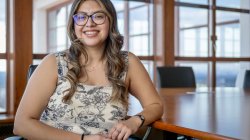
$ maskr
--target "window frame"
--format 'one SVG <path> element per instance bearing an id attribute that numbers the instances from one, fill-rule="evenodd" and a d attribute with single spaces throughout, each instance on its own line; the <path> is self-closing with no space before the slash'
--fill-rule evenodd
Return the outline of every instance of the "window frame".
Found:
<path id="1" fill-rule="evenodd" d="M 212 32 L 210 35 L 209 25 L 210 27 L 209 19 L 208 22 L 208 50 L 213 44 L 213 46 L 216 45 L 216 28 L 218 24 L 218 22 L 216 25 L 216 10 L 233 12 L 242 13 L 246 13 L 250 14 L 250 10 L 244 9 L 232 8 L 226 7 L 216 6 L 216 0 L 212 0 L 212 5 L 210 6 L 208 2 L 208 5 L 198 4 L 187 3 L 185 2 L 174 1 L 174 7 L 178 9 L 178 7 L 201 8 L 209 10 L 207 11 L 211 10 L 212 14 L 211 13 L 212 19 Z M 182 61 L 195 62 L 201 61 L 203 62 L 212 63 L 211 66 L 211 75 L 207 78 L 209 79 L 210 78 L 212 80 L 208 80 L 209 85 L 207 86 L 216 87 L 216 64 L 217 62 L 221 63 L 226 62 L 248 62 L 250 61 L 250 57 L 219 57 L 215 56 L 215 47 L 212 47 L 212 55 L 207 57 L 189 57 L 179 56 L 175 54 L 174 58 L 174 62 Z M 177 35 L 177 39 L 176 44 L 174 49 L 179 49 L 179 38 Z M 177 19 L 177 24 L 179 24 L 179 20 Z M 208 13 L 208 20 L 210 15 Z M 180 16 L 176 14 L 177 18 Z M 211 40 L 209 40 L 210 36 L 211 34 Z M 177 14 L 179 13 L 178 10 L 176 12 Z M 219 23 L 220 24 L 227 24 L 225 23 Z M 176 33 L 178 32 L 177 30 Z M 211 46 L 210 44 L 211 42 Z"/>
<path id="2" fill-rule="evenodd" d="M 7 81 L 8 81 L 8 69 L 9 71 L 8 65 L 9 67 L 8 62 L 9 64 L 7 54 L 9 46 L 8 48 L 8 37 L 9 23 L 8 25 L 9 21 L 8 16 L 9 15 L 8 10 L 9 12 L 8 4 L 9 6 L 9 1 L 7 0 L 5 0 L 5 19 L 6 35 L 5 33 L 6 37 L 6 41 L 5 39 L 6 43 L 6 49 L 5 53 L 1 53 L 0 51 L 0 60 L 5 60 L 6 62 L 6 80 L 5 78 L 6 83 L 5 92 L 6 90 L 5 95 L 6 100 L 5 103 L 6 103 L 5 108 L 6 106 L 5 111 L 0 112 L 0 114 L 6 114 L 8 112 L 9 108 L 9 101 L 8 86 L 9 85 Z"/>
<path id="3" fill-rule="evenodd" d="M 156 47 L 154 47 L 155 42 L 154 33 L 155 28 L 154 26 L 155 18 L 153 15 L 155 14 L 153 11 L 149 11 L 152 9 L 153 10 L 155 8 L 154 5 L 150 8 L 150 4 L 152 4 L 152 1 L 148 0 L 150 1 L 142 1 L 140 2 L 145 2 L 144 4 L 130 8 L 129 5 L 129 1 L 124 1 L 124 9 L 120 11 L 117 11 L 117 14 L 121 12 L 121 13 L 124 12 L 124 49 L 128 51 L 129 51 L 129 47 L 130 39 L 134 37 L 147 35 L 148 39 L 148 46 L 150 50 L 151 45 L 153 45 L 152 48 L 152 55 L 137 55 L 138 58 L 142 61 L 151 63 L 152 61 L 153 68 L 153 72 L 151 72 L 151 74 L 153 74 L 151 78 L 152 78 L 153 82 L 156 83 L 156 63 L 157 59 L 156 54 Z M 129 33 L 130 25 L 130 20 L 129 22 L 130 16 L 129 11 L 138 9 L 144 7 L 146 6 L 148 10 L 147 13 L 149 15 L 147 20 L 148 20 L 148 33 L 130 35 Z M 150 12 L 153 12 L 152 15 L 153 17 L 150 20 L 151 15 Z M 148 72 L 150 73 L 150 71 Z M 152 20 L 152 23 L 151 21 Z M 151 42 L 152 40 L 152 43 Z"/>
<path id="4" fill-rule="evenodd" d="M 58 12 L 61 8 L 65 8 L 66 10 L 65 9 L 66 14 L 65 12 L 66 17 L 65 18 L 65 22 L 66 24 L 63 26 L 59 26 L 53 27 L 53 30 L 56 32 L 58 28 L 66 27 L 64 28 L 66 28 L 66 32 L 67 30 L 67 19 L 69 18 L 68 7 L 73 1 L 71 0 L 72 1 L 64 2 L 62 3 L 46 10 L 46 14 L 47 26 L 46 37 L 47 35 L 46 43 L 47 44 L 46 48 L 48 52 L 50 49 L 49 36 L 50 38 L 49 32 L 50 34 L 51 28 L 49 26 L 49 16 L 50 12 Z M 66 41 L 66 47 L 65 45 L 66 49 L 68 46 L 67 46 L 69 43 L 68 37 L 67 36 L 67 32 L 66 34 L 65 38 L 66 38 L 65 42 Z M 58 47 L 58 45 L 55 46 L 57 47 L 53 46 L 53 49 Z"/>
<path id="5" fill-rule="evenodd" d="M 23 94 L 26 84 L 26 76 L 28 68 L 31 63 L 32 57 L 32 8 L 33 0 L 27 0 L 26 3 L 20 1 L 8 0 L 6 2 L 6 53 L 1 53 L 0 57 L 6 59 L 6 111 L 0 113 L 0 123 L 8 123 L 14 121 L 14 115 L 17 109 L 19 103 Z"/>

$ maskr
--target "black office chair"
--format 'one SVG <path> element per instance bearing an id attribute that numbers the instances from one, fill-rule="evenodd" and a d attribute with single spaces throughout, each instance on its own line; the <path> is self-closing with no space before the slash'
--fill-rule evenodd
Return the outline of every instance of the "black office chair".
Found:
<path id="1" fill-rule="evenodd" d="M 243 84 L 243 88 L 249 90 L 250 90 L 250 70 L 246 70 L 245 73 Z"/>
<path id="2" fill-rule="evenodd" d="M 159 84 L 161 88 L 172 87 L 170 88 L 189 87 L 194 87 L 195 89 L 196 85 L 195 76 L 192 67 L 176 67 L 168 66 L 164 66 L 162 67 L 157 67 L 158 74 Z"/>
<path id="3" fill-rule="evenodd" d="M 38 65 L 30 65 L 29 68 L 27 76 L 27 79 L 28 81 L 31 76 L 33 72 L 34 72 Z"/>

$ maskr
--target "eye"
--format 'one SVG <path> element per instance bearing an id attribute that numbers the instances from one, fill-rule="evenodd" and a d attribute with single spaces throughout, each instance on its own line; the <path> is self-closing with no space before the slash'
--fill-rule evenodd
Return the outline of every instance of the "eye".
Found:
<path id="1" fill-rule="evenodd" d="M 102 13 L 96 13 L 94 16 L 95 19 L 101 19 L 105 18 L 105 15 Z"/>
<path id="2" fill-rule="evenodd" d="M 87 19 L 87 15 L 82 13 L 79 13 L 73 16 L 73 17 L 76 22 L 79 21 L 83 21 Z"/>
<path id="3" fill-rule="evenodd" d="M 77 19 L 80 20 L 85 20 L 86 19 L 86 15 L 77 15 Z"/>

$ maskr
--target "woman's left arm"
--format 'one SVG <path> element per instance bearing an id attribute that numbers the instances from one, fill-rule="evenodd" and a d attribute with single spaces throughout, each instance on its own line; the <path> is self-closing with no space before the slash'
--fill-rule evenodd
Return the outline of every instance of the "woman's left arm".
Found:
<path id="1" fill-rule="evenodd" d="M 128 82 L 128 88 L 129 92 L 139 100 L 143 108 L 143 111 L 138 114 L 144 115 L 145 121 L 143 124 L 143 126 L 147 125 L 158 119 L 162 116 L 163 110 L 161 99 L 159 95 L 156 90 L 156 89 L 151 80 L 148 73 L 143 65 L 139 59 L 134 54 L 130 53 L 129 54 L 129 59 L 128 76 L 127 74 Z"/>
<path id="2" fill-rule="evenodd" d="M 143 108 L 143 112 L 137 113 L 144 117 L 145 121 L 143 122 L 143 126 L 145 126 L 153 122 L 161 117 L 163 113 L 163 108 L 161 100 L 157 92 L 155 87 L 152 82 L 148 74 L 140 60 L 134 54 L 130 53 L 129 54 L 129 62 L 128 71 L 126 79 L 126 83 L 128 86 L 129 93 L 130 93 L 137 98 L 140 102 Z M 136 132 L 140 126 L 142 122 L 140 118 L 137 116 L 132 116 L 127 120 L 119 123 L 111 129 L 110 133 L 110 137 L 112 137 L 112 139 L 121 139 L 125 140 L 130 135 Z"/>

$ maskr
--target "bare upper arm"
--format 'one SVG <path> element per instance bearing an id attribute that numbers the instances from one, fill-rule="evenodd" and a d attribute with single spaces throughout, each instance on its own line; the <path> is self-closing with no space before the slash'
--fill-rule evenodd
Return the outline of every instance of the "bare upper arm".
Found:
<path id="1" fill-rule="evenodd" d="M 129 54 L 129 62 L 127 79 L 128 81 L 128 86 L 129 92 L 133 95 L 139 100 L 143 107 L 155 103 L 159 103 L 161 102 L 157 92 L 150 78 L 148 73 L 139 59 L 134 54 L 130 53 Z"/>
<path id="2" fill-rule="evenodd" d="M 48 102 L 50 97 L 53 93 L 56 87 L 57 81 L 57 64 L 56 60 L 55 55 L 51 54 L 47 56 L 46 56 L 41 63 L 36 69 L 33 73 L 28 82 L 23 96 L 21 101 L 16 115 L 21 118 L 23 117 L 28 118 L 32 118 L 39 119 L 42 112 L 46 106 Z"/>

